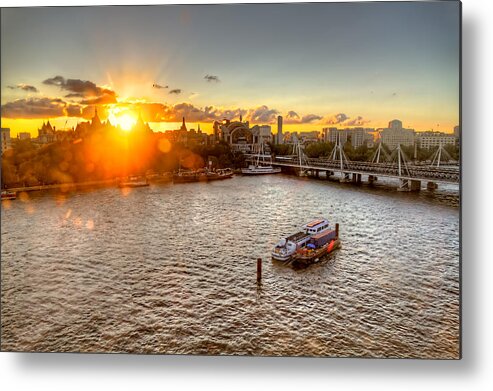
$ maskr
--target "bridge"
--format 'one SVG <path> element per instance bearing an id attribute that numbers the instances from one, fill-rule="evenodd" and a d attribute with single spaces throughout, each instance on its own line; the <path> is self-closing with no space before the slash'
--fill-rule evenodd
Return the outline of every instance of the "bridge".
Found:
<path id="1" fill-rule="evenodd" d="M 420 191 L 422 182 L 427 182 L 427 188 L 431 190 L 436 189 L 437 183 L 459 185 L 460 179 L 460 170 L 458 162 L 444 164 L 443 156 L 450 158 L 444 148 L 440 145 L 429 164 L 418 164 L 410 162 L 399 145 L 391 155 L 387 154 L 380 144 L 372 157 L 371 161 L 350 161 L 344 152 L 341 142 L 337 141 L 329 157 L 317 158 L 311 158 L 307 157 L 301 144 L 293 144 L 293 154 L 287 156 L 280 156 L 274 157 L 260 153 L 247 155 L 247 161 L 251 163 L 264 164 L 295 169 L 300 176 L 311 175 L 318 177 L 320 173 L 324 172 L 327 178 L 337 179 L 341 182 L 361 183 L 364 176 L 371 183 L 377 181 L 379 177 L 393 178 L 399 181 L 399 191 Z"/>

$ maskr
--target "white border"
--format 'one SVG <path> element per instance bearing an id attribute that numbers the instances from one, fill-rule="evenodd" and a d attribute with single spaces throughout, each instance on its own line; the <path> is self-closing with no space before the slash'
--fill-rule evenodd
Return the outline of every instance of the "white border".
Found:
<path id="1" fill-rule="evenodd" d="M 463 256 L 463 359 L 459 361 L 383 360 L 353 359 L 318 359 L 219 357 L 52 354 L 28 354 L 0 353 L 0 377 L 2 385 L 15 390 L 73 389 L 86 391 L 95 389 L 146 390 L 168 389 L 233 390 L 317 390 L 321 389 L 344 390 L 360 389 L 365 391 L 380 390 L 489 390 L 493 381 L 492 371 L 493 307 L 493 255 L 489 245 L 492 241 L 492 204 L 489 200 L 493 191 L 489 165 L 493 142 L 493 128 L 491 124 L 492 99 L 493 39 L 491 17 L 492 2 L 480 0 L 464 0 L 463 7 L 463 232 L 462 242 Z M 36 5 L 147 4 L 164 4 L 172 1 L 72 1 L 48 1 L 2 0 L 2 6 Z M 190 4 L 202 2 L 182 0 L 174 3 Z M 228 2 L 217 0 L 213 3 Z"/>

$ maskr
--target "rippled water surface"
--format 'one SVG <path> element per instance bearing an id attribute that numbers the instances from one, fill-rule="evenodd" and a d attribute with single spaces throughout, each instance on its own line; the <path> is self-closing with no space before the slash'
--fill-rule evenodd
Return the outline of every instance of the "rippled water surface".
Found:
<path id="1" fill-rule="evenodd" d="M 62 196 L 54 192 L 34 193 L 11 202 L 2 202 L 1 233 L 2 350 L 160 353 L 179 354 L 224 354 L 455 358 L 459 356 L 459 219 L 458 196 L 448 192 L 409 194 L 396 192 L 390 187 L 373 189 L 317 180 L 277 175 L 260 177 L 238 177 L 220 182 L 175 185 L 164 184 L 134 189 L 128 193 L 116 188 L 93 189 Z M 295 231 L 300 225 L 319 215 L 340 223 L 341 249 L 322 262 L 304 269 L 296 269 L 271 260 L 269 251 L 279 238 Z M 256 282 L 256 257 L 263 257 L 263 280 L 259 287 Z"/>

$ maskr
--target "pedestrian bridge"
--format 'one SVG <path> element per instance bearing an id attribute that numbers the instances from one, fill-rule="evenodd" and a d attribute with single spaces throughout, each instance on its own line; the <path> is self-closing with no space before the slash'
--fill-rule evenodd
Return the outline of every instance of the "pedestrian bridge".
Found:
<path id="1" fill-rule="evenodd" d="M 296 154 L 285 156 L 272 157 L 268 155 L 247 155 L 247 162 L 263 164 L 269 163 L 275 166 L 295 169 L 301 175 L 305 174 L 317 176 L 323 171 L 327 177 L 339 178 L 340 182 L 348 182 L 361 183 L 363 176 L 367 176 L 368 182 L 372 183 L 380 177 L 394 178 L 400 181 L 399 190 L 419 190 L 422 182 L 427 182 L 427 189 L 435 189 L 438 183 L 460 185 L 460 168 L 458 163 L 449 163 L 445 165 L 435 158 L 431 164 L 419 164 L 411 163 L 407 160 L 399 146 L 395 151 L 394 161 L 381 162 L 379 150 L 377 158 L 370 162 L 348 160 L 343 151 L 342 146 L 336 146 L 330 157 L 318 158 L 308 158 L 303 152 L 301 147 L 297 148 Z"/>

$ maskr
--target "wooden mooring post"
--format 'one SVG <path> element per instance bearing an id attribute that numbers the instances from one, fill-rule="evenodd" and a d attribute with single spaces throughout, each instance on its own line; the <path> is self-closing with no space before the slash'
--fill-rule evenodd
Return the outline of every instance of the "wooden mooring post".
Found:
<path id="1" fill-rule="evenodd" d="M 339 236 L 339 223 L 337 223 L 335 224 L 336 238 L 340 237 Z"/>
<path id="2" fill-rule="evenodd" d="M 257 261 L 257 283 L 260 283 L 262 278 L 262 258 L 258 258 Z"/>

